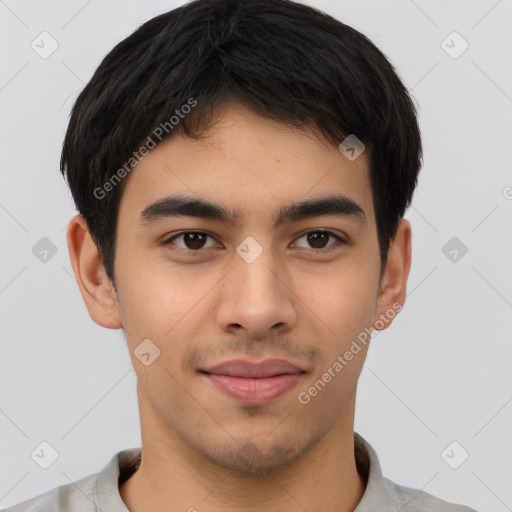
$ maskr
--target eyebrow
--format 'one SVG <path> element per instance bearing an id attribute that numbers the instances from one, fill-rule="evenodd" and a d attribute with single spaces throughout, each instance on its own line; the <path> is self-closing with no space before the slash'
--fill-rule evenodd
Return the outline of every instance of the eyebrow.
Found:
<path id="1" fill-rule="evenodd" d="M 181 216 L 186 216 L 220 221 L 229 225 L 236 225 L 242 217 L 240 213 L 223 205 L 206 200 L 179 195 L 162 198 L 146 206 L 140 215 L 139 224 L 148 225 L 163 219 Z M 337 216 L 345 218 L 350 218 L 366 226 L 367 222 L 365 213 L 361 206 L 347 196 L 341 195 L 328 195 L 287 204 L 279 208 L 274 217 L 273 229 L 283 224 L 321 216 Z"/>

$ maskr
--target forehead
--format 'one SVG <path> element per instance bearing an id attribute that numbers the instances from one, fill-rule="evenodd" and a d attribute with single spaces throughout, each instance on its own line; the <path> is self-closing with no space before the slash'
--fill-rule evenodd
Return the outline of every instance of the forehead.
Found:
<path id="1" fill-rule="evenodd" d="M 139 215 L 148 205 L 166 196 L 179 194 L 204 198 L 225 205 L 242 219 L 249 215 L 267 216 L 274 219 L 277 209 L 285 203 L 331 194 L 340 194 L 360 205 L 369 219 L 373 219 L 373 206 L 368 167 L 369 158 L 365 152 L 352 162 L 334 145 L 310 129 L 298 129 L 284 123 L 260 116 L 244 107 L 235 104 L 223 109 L 208 130 L 198 140 L 179 134 L 161 143 L 144 157 L 131 172 L 121 198 L 120 215 Z"/>

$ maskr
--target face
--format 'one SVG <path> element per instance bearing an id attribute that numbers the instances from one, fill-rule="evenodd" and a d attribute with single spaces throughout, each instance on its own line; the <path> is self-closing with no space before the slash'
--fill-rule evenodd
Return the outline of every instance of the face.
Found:
<path id="1" fill-rule="evenodd" d="M 358 341 L 358 353 L 353 344 L 390 304 L 379 302 L 380 265 L 376 227 L 366 154 L 351 162 L 335 147 L 310 131 L 300 131 L 281 123 L 262 118 L 238 105 L 227 107 L 204 139 L 196 140 L 179 135 L 154 148 L 130 174 L 120 202 L 114 274 L 117 286 L 116 308 L 124 330 L 137 378 L 142 431 L 158 431 L 198 456 L 227 468 L 255 473 L 277 468 L 298 458 L 332 430 L 352 422 L 356 386 L 368 346 Z M 285 360 L 296 368 L 295 373 L 282 374 L 249 379 L 204 372 L 221 363 L 236 360 L 259 362 L 271 359 Z M 217 208 L 208 208 L 182 200 L 213 203 Z"/>

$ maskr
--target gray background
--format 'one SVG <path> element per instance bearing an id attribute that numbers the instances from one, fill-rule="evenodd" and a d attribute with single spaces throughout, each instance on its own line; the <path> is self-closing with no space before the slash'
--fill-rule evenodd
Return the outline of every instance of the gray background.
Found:
<path id="1" fill-rule="evenodd" d="M 511 56 L 512 0 L 446 0 L 344 1 L 308 1 L 367 35 L 390 59 L 418 103 L 425 148 L 424 164 L 414 201 L 406 216 L 413 226 L 413 258 L 406 305 L 391 327 L 375 336 L 359 385 L 356 430 L 372 443 L 380 457 L 384 474 L 395 481 L 486 512 L 512 511 L 512 445 L 510 441 L 512 414 L 511 340 L 512 324 L 512 180 L 511 163 L 512 87 Z M 0 230 L 2 237 L 0 256 L 0 507 L 6 507 L 100 470 L 118 450 L 141 445 L 134 375 L 121 331 L 105 330 L 92 322 L 83 303 L 70 266 L 65 237 L 66 224 L 75 211 L 69 192 L 58 170 L 61 145 L 71 105 L 105 54 L 144 21 L 183 3 L 170 1 L 82 0 L 54 1 L 0 0 L 1 67 L 0 72 Z M 44 440 L 58 452 L 58 459 L 46 470 L 30 457 Z M 60 45 L 53 54 L 43 59 L 30 45 L 51 49 L 51 40 L 41 32 L 47 31 Z M 40 261 L 48 244 L 47 237 L 56 248 Z M 463 54 L 464 42 L 450 33 L 457 31 L 470 46 Z M 456 469 L 463 459 L 464 449 L 470 457 Z M 453 236 L 458 240 L 443 250 Z M 463 256 L 461 243 L 469 250 Z"/>

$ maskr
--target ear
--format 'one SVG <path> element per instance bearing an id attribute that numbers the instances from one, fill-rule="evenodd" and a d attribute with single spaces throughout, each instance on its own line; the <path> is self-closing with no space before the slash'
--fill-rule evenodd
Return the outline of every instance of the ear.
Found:
<path id="1" fill-rule="evenodd" d="M 101 256 L 90 234 L 85 220 L 82 215 L 76 215 L 70 220 L 67 231 L 67 239 L 68 249 L 73 270 L 84 302 L 93 321 L 103 327 L 115 329 L 122 328 L 122 324 L 118 306 L 117 295 L 112 283 L 106 273 Z"/>
<path id="2" fill-rule="evenodd" d="M 386 265 L 382 273 L 380 284 L 380 288 L 374 320 L 374 328 L 377 330 L 383 330 L 390 326 L 394 317 L 402 308 L 405 301 L 406 293 L 406 288 L 411 262 L 411 226 L 409 222 L 402 218 L 399 222 L 396 234 L 390 245 Z"/>

